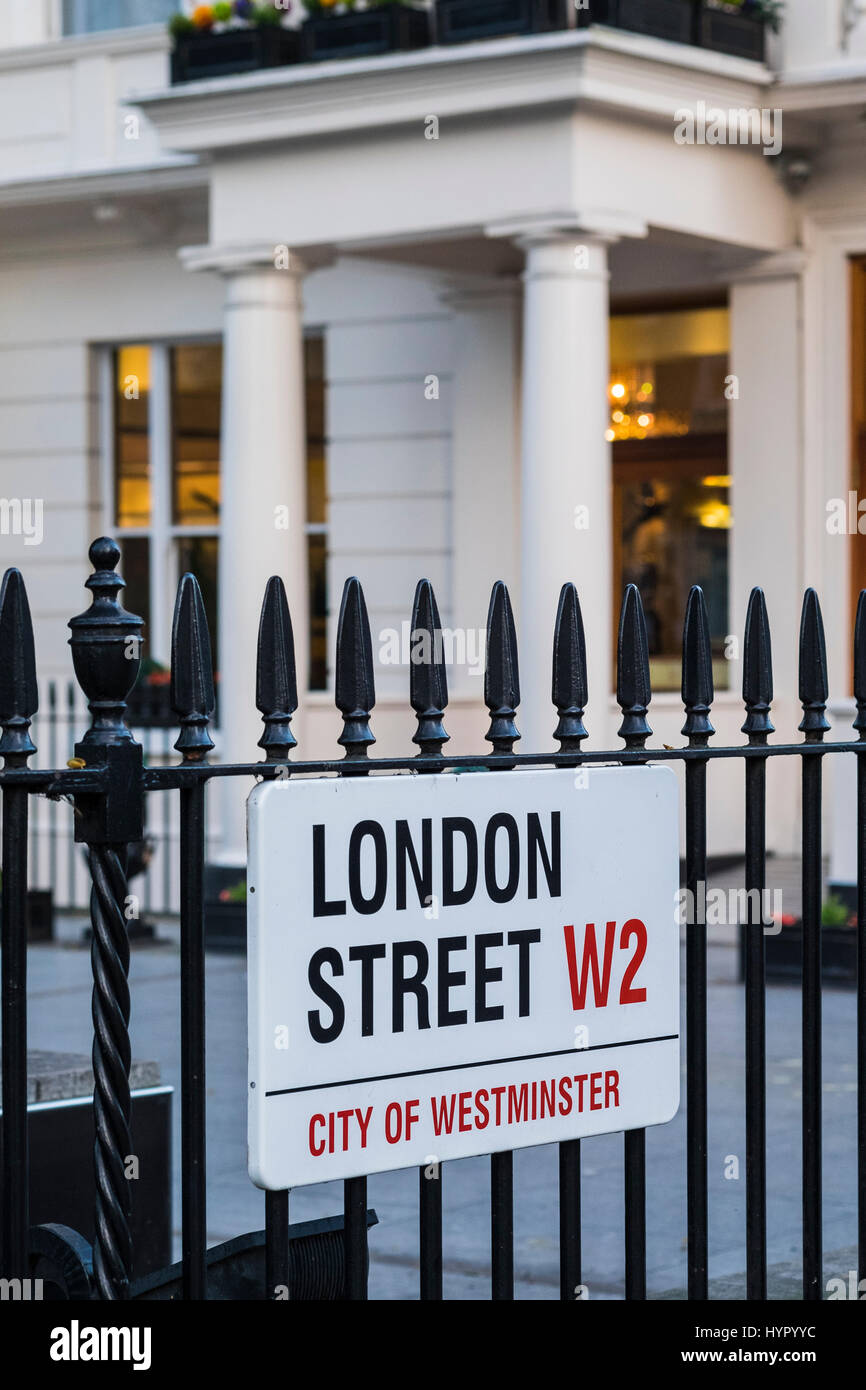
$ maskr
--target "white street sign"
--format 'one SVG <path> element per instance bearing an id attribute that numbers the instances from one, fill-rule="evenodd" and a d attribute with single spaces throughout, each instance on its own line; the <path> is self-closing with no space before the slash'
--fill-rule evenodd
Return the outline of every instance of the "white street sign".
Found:
<path id="1" fill-rule="evenodd" d="M 677 779 L 665 766 L 280 780 L 259 784 L 249 798 L 249 1171 L 256 1185 L 277 1189 L 667 1122 L 679 1105 L 679 972 Z"/>

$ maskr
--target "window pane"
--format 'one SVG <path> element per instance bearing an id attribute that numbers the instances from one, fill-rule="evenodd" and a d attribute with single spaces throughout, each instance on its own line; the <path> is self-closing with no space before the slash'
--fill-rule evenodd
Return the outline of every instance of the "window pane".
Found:
<path id="1" fill-rule="evenodd" d="M 220 487 L 220 413 L 222 349 L 220 344 L 178 346 L 171 353 L 173 456 L 172 463 L 173 524 L 213 526 L 219 519 Z"/>
<path id="2" fill-rule="evenodd" d="M 325 394 L 323 338 L 319 335 L 305 337 L 305 368 L 307 455 L 307 519 L 308 523 L 323 524 L 326 520 L 325 433 Z"/>
<path id="3" fill-rule="evenodd" d="M 161 22 L 169 18 L 180 6 L 176 0 L 62 0 L 62 29 L 64 36 Z"/>
<path id="4" fill-rule="evenodd" d="M 146 346 L 129 346 L 118 349 L 115 354 L 115 524 L 120 527 L 149 526 L 151 518 L 151 494 L 149 416 L 150 352 Z"/>
<path id="5" fill-rule="evenodd" d="M 310 535 L 308 539 L 310 618 L 310 676 L 309 685 L 311 690 L 323 690 L 327 688 L 327 575 L 326 562 L 327 558 L 326 539 L 324 535 Z"/>
<path id="6" fill-rule="evenodd" d="M 143 667 L 145 675 L 150 668 L 148 653 L 150 610 L 150 543 L 147 538 L 127 537 L 121 539 L 121 555 L 120 572 L 127 584 L 119 595 L 119 600 L 127 611 L 139 616 L 144 620 L 142 654 Z"/>
<path id="7" fill-rule="evenodd" d="M 639 586 L 645 611 L 653 689 L 672 690 L 680 687 L 682 627 L 689 590 L 694 583 L 702 586 L 707 604 L 716 688 L 728 688 L 728 669 L 724 654 L 728 622 L 728 530 L 731 524 L 728 477 L 720 473 L 712 473 L 674 461 L 670 466 L 656 463 L 643 468 L 615 469 L 614 503 L 615 527 L 619 537 L 616 611 L 624 586 L 631 582 Z"/>
<path id="8" fill-rule="evenodd" d="M 726 308 L 647 314 L 613 316 L 610 326 L 610 420 L 608 434 L 610 440 L 639 440 L 651 437 L 725 433 L 727 426 L 727 405 L 725 391 L 729 343 L 729 316 Z"/>
<path id="9" fill-rule="evenodd" d="M 218 608 L 217 604 L 218 586 L 218 539 L 214 537 L 184 537 L 177 541 L 178 574 L 192 573 L 197 579 L 200 587 L 209 630 L 214 671 L 218 673 Z"/>

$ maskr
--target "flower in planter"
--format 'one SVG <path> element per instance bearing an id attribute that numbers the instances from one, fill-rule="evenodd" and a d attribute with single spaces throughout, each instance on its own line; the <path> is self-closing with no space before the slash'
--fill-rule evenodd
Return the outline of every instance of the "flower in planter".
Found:
<path id="1" fill-rule="evenodd" d="M 234 12 L 237 18 L 244 20 L 251 20 L 253 16 L 256 7 L 252 0 L 234 0 Z"/>
<path id="2" fill-rule="evenodd" d="M 236 883 L 219 891 L 218 900 L 227 903 L 243 903 L 246 899 L 246 879 L 241 879 Z"/>
<path id="3" fill-rule="evenodd" d="M 226 24 L 231 21 L 233 12 L 231 0 L 219 0 L 212 7 L 214 20 L 222 24 Z"/>
<path id="4" fill-rule="evenodd" d="M 290 3 L 278 5 L 271 3 L 255 5 L 253 19 L 256 24 L 262 26 L 280 26 L 285 15 L 289 13 Z"/>
<path id="5" fill-rule="evenodd" d="M 170 683 L 171 673 L 169 669 L 151 657 L 145 657 L 141 664 L 139 678 L 137 685 L 162 686 Z"/>
<path id="6" fill-rule="evenodd" d="M 196 27 L 193 23 L 192 19 L 185 14 L 181 13 L 177 13 L 170 18 L 168 24 L 169 33 L 173 38 L 177 39 L 195 32 Z"/>
<path id="7" fill-rule="evenodd" d="M 192 22 L 195 28 L 204 31 L 211 29 L 214 21 L 213 8 L 207 4 L 200 4 L 195 7 L 192 14 Z"/>
<path id="8" fill-rule="evenodd" d="M 821 925 L 825 927 L 838 927 L 850 925 L 850 912 L 848 907 L 838 895 L 830 894 L 823 903 L 821 913 Z M 856 925 L 856 915 L 854 919 Z"/>
<path id="9" fill-rule="evenodd" d="M 784 8 L 783 0 L 709 0 L 710 8 L 718 9 L 732 13 L 737 13 L 764 21 L 773 32 L 778 32 L 782 19 Z"/>

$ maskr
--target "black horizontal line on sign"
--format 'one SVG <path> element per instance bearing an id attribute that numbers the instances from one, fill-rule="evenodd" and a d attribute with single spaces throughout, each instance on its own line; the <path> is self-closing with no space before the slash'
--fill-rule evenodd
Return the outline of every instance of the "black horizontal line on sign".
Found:
<path id="1" fill-rule="evenodd" d="M 369 1077 L 362 1077 L 304 1086 L 267 1091 L 265 1097 L 271 1097 L 395 1079 L 518 1062 L 571 1055 L 671 1040 L 678 1040 L 679 1033 L 606 1044 L 598 1044 L 583 1048 L 572 1047 L 554 1051 L 454 1064 Z"/>

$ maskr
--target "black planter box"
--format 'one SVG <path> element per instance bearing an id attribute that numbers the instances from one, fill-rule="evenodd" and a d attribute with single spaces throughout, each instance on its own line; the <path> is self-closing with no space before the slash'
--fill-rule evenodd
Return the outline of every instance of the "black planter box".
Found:
<path id="1" fill-rule="evenodd" d="M 502 36 L 553 31 L 566 28 L 566 0 L 436 0 L 437 42 L 443 45 Z"/>
<path id="2" fill-rule="evenodd" d="M 218 897 L 221 891 L 232 888 L 245 876 L 245 869 L 206 864 L 204 876 L 204 920 L 206 949 L 227 952 L 243 953 L 246 949 L 246 901 L 223 901 Z"/>
<path id="3" fill-rule="evenodd" d="M 141 679 L 127 697 L 126 706 L 125 721 L 130 728 L 176 728 L 179 722 L 170 702 L 170 683 L 150 684 Z"/>
<path id="4" fill-rule="evenodd" d="M 392 51 L 408 51 L 430 46 L 429 12 L 399 4 L 388 4 L 377 8 L 337 15 L 312 17 L 303 22 L 300 31 L 301 61 L 318 61 L 376 55 Z"/>
<path id="5" fill-rule="evenodd" d="M 53 930 L 54 922 L 53 895 L 51 890 L 28 890 L 26 904 L 27 922 L 27 941 L 31 942 L 52 941 L 54 934 Z"/>
<path id="6" fill-rule="evenodd" d="M 94 1132 L 93 1081 L 90 1056 L 29 1050 L 27 1084 L 28 1130 L 30 1162 L 30 1220 L 31 1228 L 54 1222 L 73 1228 L 91 1244 L 94 1238 L 93 1171 Z M 130 1122 L 132 1142 L 130 1150 L 139 1160 L 139 1179 L 129 1182 L 134 1276 L 143 1276 L 166 1265 L 171 1259 L 172 1206 L 171 1145 L 172 1088 L 162 1083 L 157 1063 L 132 1060 L 130 1080 L 131 1093 Z M 35 1268 L 30 1273 L 51 1281 L 49 1268 Z M 46 1301 L 53 1296 L 47 1284 L 45 1291 Z M 0 1250 L 0 1269 L 7 1272 Z"/>
<path id="7" fill-rule="evenodd" d="M 53 894 L 51 890 L 30 890 L 26 891 L 25 914 L 27 937 L 28 942 L 41 942 L 53 940 L 54 915 L 53 902 Z"/>
<path id="8" fill-rule="evenodd" d="M 695 0 L 589 0 L 588 7 L 577 9 L 578 27 L 586 27 L 594 23 L 606 24 L 646 35 L 684 43 L 695 43 L 698 37 L 696 26 L 697 13 Z"/>
<path id="9" fill-rule="evenodd" d="M 763 61 L 765 56 L 765 23 L 755 15 L 739 14 L 703 5 L 700 14 L 699 42 L 702 46 L 713 50 L 756 61 Z"/>
<path id="10" fill-rule="evenodd" d="M 855 988 L 857 979 L 857 933 L 854 927 L 823 926 L 821 930 L 822 940 L 822 978 L 824 983 Z M 765 935 L 766 980 L 800 984 L 802 977 L 803 941 L 802 923 L 798 921 L 792 924 L 783 926 L 779 933 Z M 739 931 L 740 963 L 740 978 L 745 980 L 745 949 L 747 928 L 741 924 Z"/>
<path id="11" fill-rule="evenodd" d="M 246 906 L 244 902 L 224 902 L 218 901 L 205 901 L 204 909 L 205 923 L 205 945 L 208 950 L 242 953 L 246 948 Z"/>
<path id="12" fill-rule="evenodd" d="M 713 7 L 698 0 L 588 0 L 586 6 L 577 10 L 578 28 L 600 23 L 667 40 L 697 45 L 713 50 L 756 61 L 764 61 L 766 23 L 755 13 L 737 13 Z"/>
<path id="13" fill-rule="evenodd" d="M 219 33 L 200 33 L 178 36 L 171 57 L 171 84 L 278 67 L 298 61 L 298 31 L 275 26 L 263 26 L 246 29 L 229 30 Z"/>

